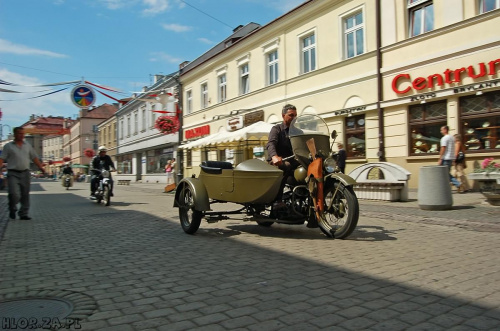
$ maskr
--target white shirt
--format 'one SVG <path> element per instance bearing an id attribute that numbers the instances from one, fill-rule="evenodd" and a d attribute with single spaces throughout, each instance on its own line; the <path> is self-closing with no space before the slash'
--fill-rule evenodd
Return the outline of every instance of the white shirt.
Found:
<path id="1" fill-rule="evenodd" d="M 30 164 L 33 159 L 38 158 L 33 148 L 29 143 L 23 142 L 23 144 L 20 148 L 13 140 L 5 145 L 2 153 L 0 157 L 8 164 L 8 170 L 16 170 L 21 171 L 30 169 Z"/>
<path id="2" fill-rule="evenodd" d="M 454 151 L 455 141 L 454 137 L 448 134 L 449 135 L 445 135 L 441 138 L 440 143 L 441 147 L 445 146 L 445 151 L 442 157 L 443 160 L 455 160 L 455 155 Z"/>

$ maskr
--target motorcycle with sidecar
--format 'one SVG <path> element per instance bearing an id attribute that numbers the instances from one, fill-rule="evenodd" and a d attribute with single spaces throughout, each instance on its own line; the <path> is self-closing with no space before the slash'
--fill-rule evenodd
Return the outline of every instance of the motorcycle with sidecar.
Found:
<path id="1" fill-rule="evenodd" d="M 243 221 L 255 221 L 258 225 L 268 227 L 275 223 L 288 224 L 305 224 L 309 227 L 319 227 L 327 237 L 342 239 L 347 238 L 356 228 L 359 216 L 359 204 L 353 188 L 355 180 L 339 171 L 336 161 L 336 153 L 331 152 L 336 136 L 335 130 L 330 136 L 327 124 L 318 115 L 303 115 L 294 119 L 289 128 L 289 136 L 294 154 L 292 157 L 300 164 L 294 171 L 294 185 L 285 184 L 280 207 L 276 207 L 276 200 L 283 177 L 283 171 L 276 167 L 258 159 L 247 160 L 234 167 L 230 162 L 216 161 L 202 161 L 200 175 L 182 179 L 176 189 L 174 207 L 178 207 L 181 226 L 185 233 L 194 234 L 199 229 L 202 219 L 212 223 L 231 218 L 230 215 L 243 215 Z M 210 205 L 228 202 L 238 204 L 242 208 L 226 211 L 213 211 Z M 333 141 L 330 145 L 330 137 Z"/>

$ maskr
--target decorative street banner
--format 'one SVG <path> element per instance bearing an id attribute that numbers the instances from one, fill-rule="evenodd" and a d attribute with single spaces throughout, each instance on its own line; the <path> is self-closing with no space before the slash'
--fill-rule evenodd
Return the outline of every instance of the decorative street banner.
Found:
<path id="1" fill-rule="evenodd" d="M 71 92 L 71 99 L 73 103 L 76 106 L 80 108 L 86 108 L 90 107 L 94 104 L 96 100 L 96 96 L 94 91 L 91 87 L 84 84 L 80 84 L 80 85 L 75 86 Z"/>

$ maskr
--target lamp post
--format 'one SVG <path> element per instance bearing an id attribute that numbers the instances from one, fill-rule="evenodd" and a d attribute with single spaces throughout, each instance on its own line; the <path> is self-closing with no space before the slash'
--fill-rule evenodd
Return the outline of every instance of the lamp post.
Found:
<path id="1" fill-rule="evenodd" d="M 11 127 L 8 125 L 6 124 L 2 124 L 4 125 L 0 125 L 0 151 L 2 150 L 3 140 L 3 127 L 7 127 L 9 128 L 9 132 L 11 131 Z"/>
<path id="2" fill-rule="evenodd" d="M 97 156 L 98 143 L 97 136 L 98 131 L 98 127 L 97 125 L 93 125 L 92 132 L 94 133 L 93 148 Z"/>

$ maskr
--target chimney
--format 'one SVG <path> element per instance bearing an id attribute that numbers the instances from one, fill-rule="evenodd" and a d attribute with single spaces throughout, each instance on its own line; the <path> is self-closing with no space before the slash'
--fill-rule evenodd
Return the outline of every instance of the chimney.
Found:
<path id="1" fill-rule="evenodd" d="M 181 69 L 185 67 L 186 65 L 190 63 L 190 61 L 185 61 L 179 64 L 179 69 Z"/>
<path id="2" fill-rule="evenodd" d="M 234 33 L 243 27 L 243 25 L 238 25 L 237 27 L 233 29 L 233 33 Z"/>
<path id="3" fill-rule="evenodd" d="M 155 74 L 154 77 L 154 83 L 156 83 L 163 78 L 163 75 Z"/>
<path id="4" fill-rule="evenodd" d="M 81 118 L 86 116 L 88 113 L 88 109 L 80 109 L 79 113 L 79 117 Z"/>
<path id="5" fill-rule="evenodd" d="M 148 88 L 149 87 L 145 86 L 142 88 L 142 92 L 146 92 Z M 155 76 L 155 84 L 156 82 L 156 74 Z"/>

